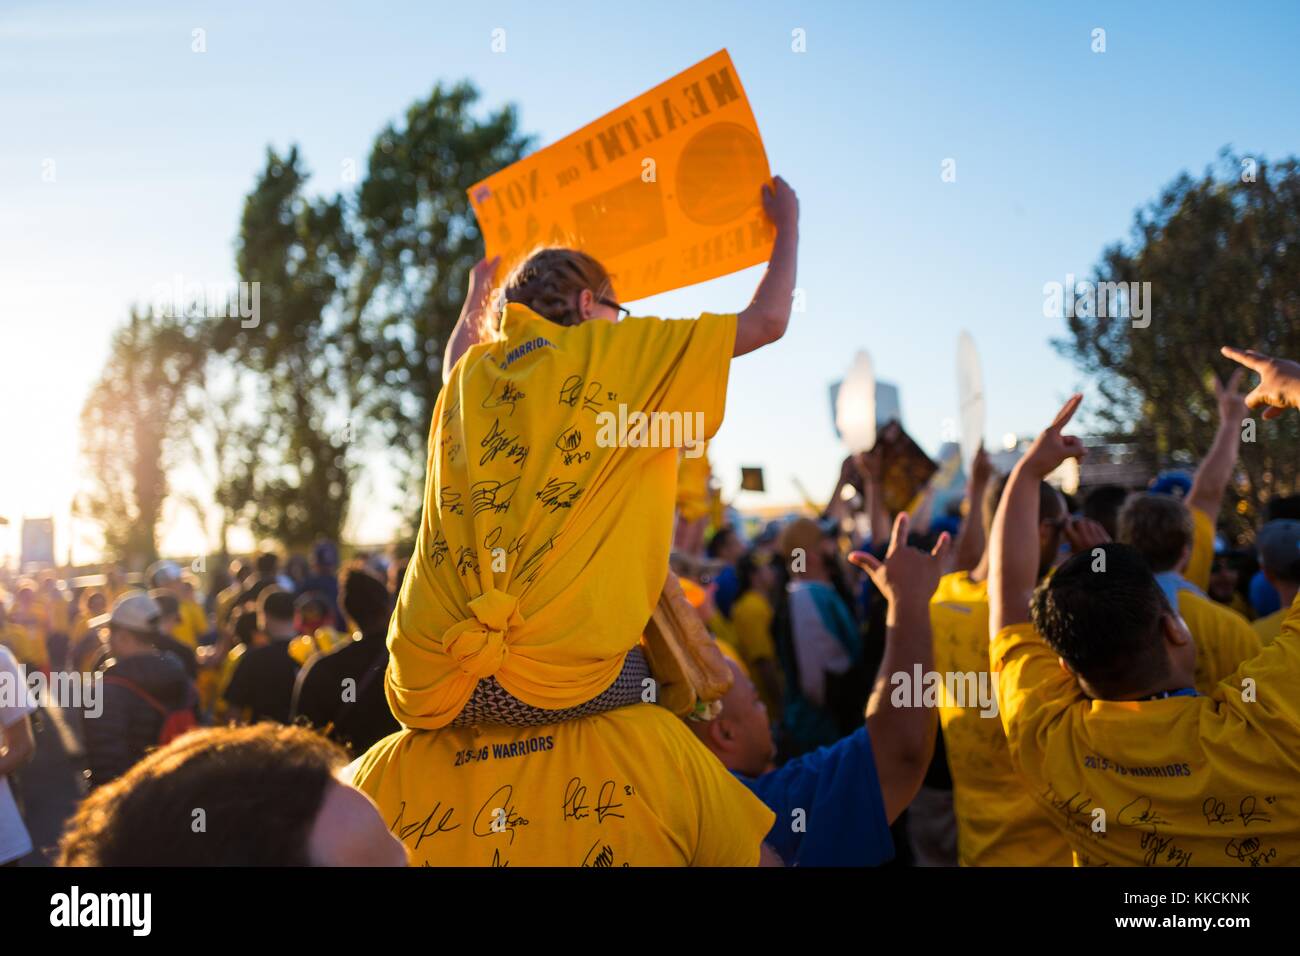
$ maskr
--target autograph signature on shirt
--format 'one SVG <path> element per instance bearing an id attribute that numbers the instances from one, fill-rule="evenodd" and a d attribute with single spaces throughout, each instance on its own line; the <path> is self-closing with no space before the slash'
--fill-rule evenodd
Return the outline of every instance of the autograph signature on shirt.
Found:
<path id="1" fill-rule="evenodd" d="M 513 845 L 517 828 L 529 825 L 530 821 L 520 816 L 511 800 L 513 793 L 513 785 L 506 784 L 500 787 L 489 796 L 474 818 L 472 833 L 477 837 L 487 837 L 503 833 L 508 834 L 508 844 Z"/>
<path id="2" fill-rule="evenodd" d="M 1253 867 L 1258 867 L 1265 863 L 1271 862 L 1276 856 L 1277 852 L 1275 848 L 1264 849 L 1260 840 L 1252 837 L 1242 840 L 1230 839 L 1225 846 L 1225 854 L 1230 858 L 1243 863 L 1248 863 Z"/>
<path id="3" fill-rule="evenodd" d="M 476 481 L 470 488 L 470 497 L 474 516 L 489 510 L 499 514 L 508 510 L 520 478 L 516 477 L 507 481 L 485 480 Z"/>
<path id="4" fill-rule="evenodd" d="M 449 544 L 440 529 L 435 534 L 431 549 L 431 559 L 435 567 L 439 567 L 449 554 Z"/>
<path id="5" fill-rule="evenodd" d="M 562 821 L 586 819 L 591 813 L 586 802 L 587 789 L 580 777 L 574 776 L 566 784 L 562 809 Z M 614 812 L 623 808 L 624 804 L 612 802 L 617 795 L 617 786 L 613 780 L 605 780 L 601 785 L 594 810 L 598 823 L 603 823 L 607 817 L 622 819 L 624 814 Z"/>
<path id="6" fill-rule="evenodd" d="M 594 380 L 586 384 L 585 389 L 583 379 L 577 375 L 569 375 L 560 388 L 558 404 L 574 408 L 580 400 L 584 409 L 593 411 L 602 407 L 603 403 L 598 397 L 604 389 L 600 382 Z M 616 394 L 608 391 L 607 396 L 612 401 Z"/>
<path id="7" fill-rule="evenodd" d="M 513 415 L 517 403 L 527 396 L 513 383 L 507 380 L 500 381 L 501 388 L 499 390 L 494 386 L 480 406 L 485 409 L 503 408 L 508 406 L 510 415 Z"/>
<path id="8" fill-rule="evenodd" d="M 518 466 L 523 466 L 529 452 L 529 447 L 519 442 L 520 435 L 511 435 L 501 428 L 499 419 L 495 419 L 488 433 L 479 443 L 484 450 L 479 463 L 483 466 L 496 459 L 498 455 L 504 455 L 506 459 Z"/>
<path id="9" fill-rule="evenodd" d="M 1141 827 L 1148 828 L 1151 833 L 1157 833 L 1160 825 L 1168 825 L 1170 821 L 1163 818 L 1153 809 L 1151 797 L 1146 796 L 1139 796 L 1124 806 L 1116 817 L 1119 825 L 1137 828 Z"/>
<path id="10" fill-rule="evenodd" d="M 571 508 L 573 503 L 580 497 L 584 489 L 577 486 L 576 482 L 558 480 L 554 478 L 548 478 L 542 489 L 535 494 L 536 499 L 549 509 L 552 514 L 562 509 Z"/>
<path id="11" fill-rule="evenodd" d="M 441 508 L 453 514 L 464 515 L 464 510 L 462 500 L 462 493 L 453 491 L 449 485 L 441 486 L 440 493 Z"/>
<path id="12" fill-rule="evenodd" d="M 437 802 L 424 818 L 408 822 L 404 819 L 407 806 L 406 801 L 401 801 L 397 815 L 390 828 L 391 832 L 398 835 L 399 840 L 405 842 L 414 835 L 415 841 L 412 845 L 413 850 L 418 848 L 423 840 L 435 836 L 439 833 L 451 832 L 459 828 L 460 824 L 448 825 L 455 811 L 453 807 L 448 807 L 434 823 L 434 819 L 442 808 L 441 801 Z"/>

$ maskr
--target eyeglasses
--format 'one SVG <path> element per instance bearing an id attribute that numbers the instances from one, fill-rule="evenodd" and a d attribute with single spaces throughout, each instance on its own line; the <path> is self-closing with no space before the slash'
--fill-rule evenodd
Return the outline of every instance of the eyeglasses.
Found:
<path id="1" fill-rule="evenodd" d="M 596 301 L 600 304 L 612 309 L 619 313 L 618 318 L 620 320 L 627 316 L 630 316 L 630 310 L 616 302 L 607 298 L 598 298 Z"/>

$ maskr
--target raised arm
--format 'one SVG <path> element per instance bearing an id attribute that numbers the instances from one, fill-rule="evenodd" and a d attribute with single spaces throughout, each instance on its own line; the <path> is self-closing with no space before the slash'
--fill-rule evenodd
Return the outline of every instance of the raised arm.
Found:
<path id="1" fill-rule="evenodd" d="M 452 368 L 469 347 L 488 339 L 487 314 L 496 273 L 500 260 L 498 256 L 491 259 L 480 260 L 471 270 L 468 293 L 460 315 L 451 335 L 444 353 L 442 376 L 444 385 L 448 382 Z"/>
<path id="2" fill-rule="evenodd" d="M 1237 362 L 1260 375 L 1260 383 L 1243 399 L 1249 408 L 1266 408 L 1262 416 L 1266 419 L 1273 419 L 1281 416 L 1287 408 L 1300 408 L 1300 362 L 1270 357 L 1254 351 L 1224 347 L 1221 351 L 1224 356 Z"/>
<path id="3" fill-rule="evenodd" d="M 763 187 L 762 201 L 765 212 L 776 229 L 776 239 L 767 269 L 748 307 L 739 313 L 733 356 L 740 356 L 778 340 L 784 335 L 789 321 L 796 278 L 797 265 L 799 204 L 795 191 L 779 176 L 774 178 L 772 185 Z"/>
<path id="4" fill-rule="evenodd" d="M 968 481 L 965 495 L 966 513 L 955 542 L 950 571 L 971 571 L 981 562 L 987 543 L 982 510 L 982 504 L 992 472 L 990 459 L 981 443 L 973 459 L 971 476 Z"/>
<path id="5" fill-rule="evenodd" d="M 887 819 L 892 823 L 912 801 L 922 784 L 933 754 L 937 722 L 935 708 L 893 706 L 891 674 L 912 674 L 918 666 L 923 674 L 933 668 L 933 645 L 928 604 L 936 588 L 951 540 L 945 532 L 930 553 L 907 546 L 909 518 L 901 512 L 894 525 L 889 550 L 883 562 L 866 552 L 852 552 L 848 560 L 864 570 L 888 601 L 886 647 L 866 710 L 866 723 L 877 767 Z"/>
<path id="6" fill-rule="evenodd" d="M 1068 457 L 1082 458 L 1085 450 L 1079 437 L 1062 435 L 1062 430 L 1072 417 L 1082 401 L 1082 395 L 1076 394 L 1068 400 L 1049 427 L 1041 433 L 1012 471 L 995 516 L 990 533 L 990 560 L 988 589 L 990 610 L 989 635 L 994 638 L 1003 628 L 1028 621 L 1030 602 L 1037 579 L 1040 550 L 1039 537 L 1039 484 Z"/>
<path id="7" fill-rule="evenodd" d="M 1209 451 L 1198 468 L 1186 503 L 1188 507 L 1198 509 L 1210 517 L 1211 521 L 1217 521 L 1223 498 L 1237 462 L 1243 421 L 1249 411 L 1243 397 L 1238 392 L 1244 371 L 1238 368 L 1224 385 L 1215 377 L 1213 385 L 1219 412 L 1219 426 Z"/>

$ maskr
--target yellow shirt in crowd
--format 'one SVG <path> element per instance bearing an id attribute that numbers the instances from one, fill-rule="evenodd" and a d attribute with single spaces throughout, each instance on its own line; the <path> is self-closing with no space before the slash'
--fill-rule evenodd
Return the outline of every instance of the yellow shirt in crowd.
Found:
<path id="1" fill-rule="evenodd" d="M 354 639 L 350 633 L 340 632 L 326 626 L 315 629 L 314 634 L 303 634 L 291 639 L 288 649 L 289 656 L 302 667 L 316 653 L 325 653 Z"/>
<path id="2" fill-rule="evenodd" d="M 939 713 L 952 782 L 959 864 L 965 866 L 1070 866 L 1071 850 L 1051 820 L 1033 798 L 1026 783 L 1012 765 L 1002 724 L 994 708 L 983 708 L 977 699 L 960 701 L 949 696 L 945 680 Z M 935 671 L 941 674 L 978 674 L 991 694 L 994 685 L 988 679 L 988 602 L 986 581 L 973 582 L 966 571 L 944 575 L 930 603 Z M 967 681 L 952 687 L 965 695 L 973 685 Z"/>
<path id="3" fill-rule="evenodd" d="M 1258 619 L 1251 624 L 1262 645 L 1266 646 L 1272 643 L 1281 634 L 1284 621 L 1289 609 L 1284 606 L 1274 613 Z"/>
<path id="4" fill-rule="evenodd" d="M 583 704 L 614 682 L 659 598 L 670 549 L 680 447 L 709 438 L 721 423 L 737 316 L 708 314 L 689 322 L 634 317 L 619 323 L 592 321 L 570 328 L 553 323 L 513 302 L 502 317 L 504 340 L 472 346 L 453 369 L 433 412 L 422 526 L 389 632 L 388 698 L 397 719 L 410 728 L 444 727 L 463 709 L 479 680 L 492 675 L 508 693 L 533 706 L 554 709 Z"/>
<path id="5" fill-rule="evenodd" d="M 1261 649 L 1260 639 L 1248 621 L 1225 605 L 1219 604 L 1208 597 L 1188 590 L 1184 590 L 1178 593 L 1178 610 L 1194 639 L 1197 651 L 1195 685 L 1198 693 L 1207 694 L 1221 681 L 1236 671 L 1242 662 L 1255 656 Z"/>
<path id="6" fill-rule="evenodd" d="M 1214 518 L 1199 508 L 1189 507 L 1193 522 L 1193 537 L 1191 551 L 1183 576 L 1203 592 L 1208 592 L 1214 555 Z"/>
<path id="7" fill-rule="evenodd" d="M 1300 863 L 1300 703 L 1300 601 L 1291 608 L 1281 637 L 1206 696 L 1181 696 L 1145 701 L 1088 700 L 1029 623 L 1003 629 L 990 646 L 991 665 L 1000 671 L 999 703 L 1013 761 L 1030 783 L 1035 796 L 1073 847 L 1078 865 L 1245 866 L 1294 866 Z M 1243 696 L 1240 677 L 1254 680 L 1253 695 Z"/>
<path id="8" fill-rule="evenodd" d="M 682 455 L 678 469 L 678 478 L 676 494 L 676 506 L 683 520 L 691 523 L 708 515 L 710 508 L 710 496 L 709 481 L 711 473 L 711 465 L 705 452 L 693 457 Z"/>
<path id="9" fill-rule="evenodd" d="M 775 816 L 706 749 L 680 719 L 655 704 L 639 704 L 560 724 L 527 728 L 487 726 L 399 732 L 380 741 L 354 763 L 353 783 L 374 799 L 391 830 L 407 848 L 414 866 L 752 866 L 758 863 L 761 844 Z"/>
<path id="10" fill-rule="evenodd" d="M 201 606 L 195 601 L 184 599 L 179 599 L 179 622 L 172 632 L 174 638 L 192 648 L 197 648 L 200 637 L 207 633 L 209 628 L 206 614 Z"/>
<path id="11" fill-rule="evenodd" d="M 0 630 L 0 643 L 8 646 L 19 662 L 29 667 L 42 668 L 48 666 L 48 656 L 43 638 L 24 626 L 9 622 Z"/>

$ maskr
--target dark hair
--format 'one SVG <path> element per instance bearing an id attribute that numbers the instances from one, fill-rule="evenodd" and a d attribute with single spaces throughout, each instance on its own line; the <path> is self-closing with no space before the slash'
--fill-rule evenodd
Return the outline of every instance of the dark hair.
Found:
<path id="1" fill-rule="evenodd" d="M 259 577 L 263 579 L 274 577 L 278 573 L 279 561 L 278 556 L 272 552 L 266 552 L 259 555 L 256 560 L 256 570 Z"/>
<path id="2" fill-rule="evenodd" d="M 1161 573 L 1175 568 L 1187 547 L 1192 543 L 1194 531 L 1191 513 L 1181 499 L 1166 494 L 1142 493 L 1131 497 L 1120 511 L 1118 525 L 1118 540 L 1137 549 L 1144 556 L 1152 572 Z"/>
<path id="3" fill-rule="evenodd" d="M 709 558 L 717 558 L 729 539 L 735 538 L 735 530 L 728 525 L 724 525 L 717 530 L 710 538 L 706 545 L 706 553 Z"/>
<path id="4" fill-rule="evenodd" d="M 1265 522 L 1283 519 L 1300 520 L 1300 495 L 1289 496 L 1270 499 L 1265 510 Z"/>
<path id="5" fill-rule="evenodd" d="M 1083 504 L 1083 516 L 1099 523 L 1113 539 L 1118 538 L 1118 515 L 1130 493 L 1128 489 L 1116 484 L 1107 484 L 1094 487 L 1085 496 Z"/>
<path id="6" fill-rule="evenodd" d="M 587 253 L 568 248 L 550 247 L 537 250 L 515 268 L 504 283 L 505 301 L 523 304 L 545 318 L 562 326 L 577 326 L 582 320 L 575 307 L 576 297 L 586 289 L 598 298 L 612 296 L 611 278 L 602 265 Z"/>
<path id="7" fill-rule="evenodd" d="M 232 631 L 237 642 L 246 645 L 250 645 L 256 633 L 258 625 L 258 617 L 256 612 L 252 610 L 244 610 L 235 616 Z"/>
<path id="8" fill-rule="evenodd" d="M 160 589 L 156 589 L 149 592 L 149 597 L 154 601 L 158 608 L 161 616 L 180 617 L 180 603 L 176 595 L 168 591 Z"/>
<path id="9" fill-rule="evenodd" d="M 348 760 L 341 748 L 316 733 L 297 727 L 263 723 L 244 727 L 199 729 L 186 734 L 143 758 L 121 777 L 96 789 L 83 801 L 60 840 L 60 866 L 310 866 L 307 842 L 334 773 Z M 195 833 L 196 810 L 202 809 L 205 826 Z"/>
<path id="10" fill-rule="evenodd" d="M 768 566 L 772 560 L 769 555 L 767 561 L 760 561 L 757 549 L 750 549 L 743 554 L 737 563 L 736 569 L 739 587 L 737 592 L 742 595 L 755 587 L 754 578 L 759 568 Z"/>
<path id="11" fill-rule="evenodd" d="M 259 627 L 265 630 L 267 621 L 291 622 L 294 618 L 294 600 L 291 594 L 278 588 L 269 587 L 262 590 L 258 599 L 257 606 Z"/>
<path id="12" fill-rule="evenodd" d="M 1124 544 L 1107 543 L 1071 556 L 1035 592 L 1031 607 L 1033 623 L 1047 644 L 1102 697 L 1118 697 L 1150 687 L 1168 674 L 1168 661 L 1164 651 L 1161 618 L 1171 608 L 1140 551 Z"/>
<path id="13" fill-rule="evenodd" d="M 340 605 L 349 618 L 363 631 L 371 629 L 385 622 L 391 611 L 390 595 L 385 583 L 359 563 L 355 563 L 346 569 L 340 577 Z"/>
<path id="14" fill-rule="evenodd" d="M 1066 513 L 1063 499 L 1059 492 L 1046 481 L 1039 481 L 1039 520 L 1057 519 Z M 998 476 L 990 484 L 985 494 L 983 505 L 983 522 L 986 533 L 990 532 L 995 513 L 1011 477 L 1009 472 Z"/>
<path id="15" fill-rule="evenodd" d="M 330 611 L 330 604 L 323 595 L 315 591 L 309 591 L 298 596 L 294 603 L 295 608 L 299 613 L 313 610 L 319 615 L 327 615 Z"/>

